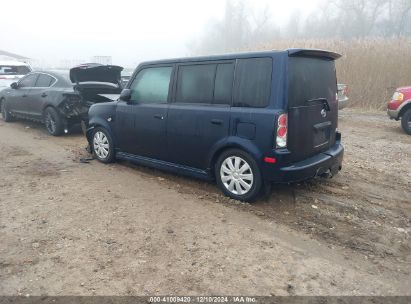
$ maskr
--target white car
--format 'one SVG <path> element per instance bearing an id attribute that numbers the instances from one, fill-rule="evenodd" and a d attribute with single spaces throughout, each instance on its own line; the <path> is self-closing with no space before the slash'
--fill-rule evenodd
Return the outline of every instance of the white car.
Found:
<path id="1" fill-rule="evenodd" d="M 27 64 L 23 62 L 13 61 L 0 61 L 0 91 L 4 89 L 9 87 L 11 83 L 16 82 L 21 78 L 32 71 L 32 68 Z"/>

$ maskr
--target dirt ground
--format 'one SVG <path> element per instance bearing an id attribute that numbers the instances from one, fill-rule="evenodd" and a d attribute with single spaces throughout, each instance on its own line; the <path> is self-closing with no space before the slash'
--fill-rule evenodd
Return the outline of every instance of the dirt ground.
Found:
<path id="1" fill-rule="evenodd" d="M 48 136 L 41 125 L 20 121 L 8 124 L 0 121 L 0 295 L 207 295 L 411 295 L 411 137 L 403 133 L 398 122 L 389 121 L 384 113 L 359 113 L 355 110 L 345 110 L 340 113 L 339 128 L 342 132 L 345 151 L 343 170 L 331 180 L 316 180 L 294 185 L 273 187 L 270 197 L 261 199 L 252 206 L 224 198 L 214 184 L 191 179 L 133 165 L 125 162 L 104 165 L 94 160 L 81 164 L 80 158 L 86 156 L 84 137 L 78 132 L 57 138 Z"/>

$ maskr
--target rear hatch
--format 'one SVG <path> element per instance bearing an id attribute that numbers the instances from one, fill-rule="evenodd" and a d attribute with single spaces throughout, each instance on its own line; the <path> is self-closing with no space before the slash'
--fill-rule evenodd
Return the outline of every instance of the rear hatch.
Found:
<path id="1" fill-rule="evenodd" d="M 335 64 L 334 60 L 340 57 L 338 54 L 324 51 L 309 50 L 289 51 L 288 76 L 288 141 L 287 145 L 291 153 L 291 161 L 299 161 L 325 151 L 332 147 L 336 141 L 336 131 L 338 120 L 337 84 L 336 77 Z"/>
<path id="2" fill-rule="evenodd" d="M 79 93 L 85 103 L 89 104 L 114 100 L 118 97 L 122 90 L 121 75 L 122 67 L 111 65 L 104 65 L 92 63 L 78 66 L 70 70 L 70 79 L 72 83 L 75 83 L 74 89 Z"/>

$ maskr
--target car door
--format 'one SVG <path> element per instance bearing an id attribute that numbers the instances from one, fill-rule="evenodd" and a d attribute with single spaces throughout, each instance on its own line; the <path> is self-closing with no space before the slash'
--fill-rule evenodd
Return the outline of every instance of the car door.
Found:
<path id="1" fill-rule="evenodd" d="M 167 155 L 166 138 L 166 127 L 169 93 L 171 86 L 172 66 L 168 65 L 166 66 L 154 66 L 144 67 L 139 70 L 132 82 L 128 87 L 131 91 L 131 98 L 129 102 L 119 101 L 117 105 L 116 116 L 116 135 L 118 148 L 123 152 L 155 159 L 165 160 Z"/>
<path id="2" fill-rule="evenodd" d="M 175 86 L 175 98 L 169 107 L 167 125 L 167 140 L 169 156 L 171 162 L 199 169 L 206 169 L 208 165 L 208 158 L 213 147 L 219 143 L 225 140 L 229 133 L 230 115 L 230 105 L 232 96 L 232 92 L 234 68 L 234 62 L 205 62 L 196 63 L 182 64 L 178 66 L 177 79 Z"/>
<path id="3" fill-rule="evenodd" d="M 29 96 L 30 91 L 35 85 L 38 75 L 37 73 L 31 73 L 24 77 L 18 82 L 18 86 L 16 89 L 10 90 L 10 92 L 7 96 L 7 101 L 9 109 L 13 112 L 22 115 L 26 116 L 29 112 L 28 108 L 27 103 Z"/>
<path id="4" fill-rule="evenodd" d="M 30 91 L 27 98 L 26 102 L 29 115 L 38 119 L 42 117 L 44 107 L 50 97 L 50 87 L 56 83 L 57 79 L 49 74 L 43 73 L 38 73 L 39 75 L 36 81 L 35 85 Z"/>

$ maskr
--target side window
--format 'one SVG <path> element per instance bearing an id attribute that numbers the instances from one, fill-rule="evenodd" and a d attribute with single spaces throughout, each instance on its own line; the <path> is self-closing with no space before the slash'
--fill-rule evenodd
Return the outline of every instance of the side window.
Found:
<path id="1" fill-rule="evenodd" d="M 231 104 L 232 91 L 234 72 L 234 64 L 218 64 L 217 68 L 215 81 L 214 98 L 214 104 Z"/>
<path id="2" fill-rule="evenodd" d="M 216 64 L 203 64 L 201 65 L 194 65 L 180 66 L 178 70 L 178 76 L 176 98 L 176 102 L 187 103 L 212 103 L 213 99 L 214 83 Z"/>
<path id="3" fill-rule="evenodd" d="M 231 100 L 234 69 L 234 64 L 230 63 L 223 63 L 219 64 L 201 64 L 180 66 L 178 70 L 178 74 L 176 98 L 176 102 L 187 103 L 216 104 L 230 104 Z"/>
<path id="4" fill-rule="evenodd" d="M 19 83 L 19 87 L 23 88 L 24 87 L 34 87 L 35 85 L 38 74 L 31 74 L 21 79 Z"/>
<path id="5" fill-rule="evenodd" d="M 172 67 L 155 67 L 151 68 L 147 68 L 140 71 L 137 76 L 134 80 L 130 87 L 131 91 L 131 100 L 141 103 L 166 103 L 168 98 L 169 88 L 171 75 L 172 71 Z"/>
<path id="6" fill-rule="evenodd" d="M 36 87 L 50 87 L 54 82 L 54 78 L 48 75 L 44 74 L 39 74 L 39 76 L 36 83 Z"/>
<path id="7" fill-rule="evenodd" d="M 266 107 L 269 102 L 271 90 L 272 70 L 272 58 L 253 58 L 251 59 L 240 59 L 237 64 L 235 86 L 234 101 L 233 106 L 244 107 Z"/>

